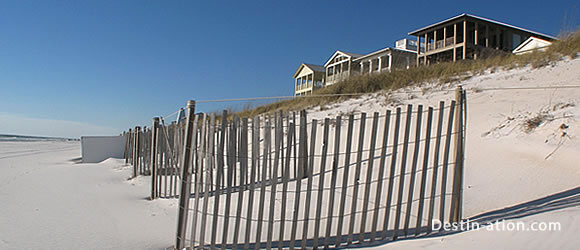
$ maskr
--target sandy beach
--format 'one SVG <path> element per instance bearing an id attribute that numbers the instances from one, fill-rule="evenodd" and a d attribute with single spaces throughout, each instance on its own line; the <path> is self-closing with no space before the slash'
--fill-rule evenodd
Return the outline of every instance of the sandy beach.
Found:
<path id="1" fill-rule="evenodd" d="M 556 248 L 570 249 L 580 245 L 580 238 L 575 236 L 580 229 L 580 153 L 580 144 L 578 138 L 580 131 L 580 89 L 540 89 L 486 90 L 492 88 L 510 88 L 576 85 L 580 82 L 580 59 L 562 61 L 555 65 L 538 69 L 526 68 L 486 73 L 460 82 L 468 92 L 468 109 L 463 217 L 484 222 L 504 219 L 508 222 L 521 222 L 529 226 L 535 222 L 558 222 L 561 228 L 556 231 L 473 230 L 423 238 L 397 241 L 372 248 L 481 249 L 499 248 L 540 249 Z M 150 177 L 142 176 L 129 180 L 132 169 L 121 159 L 109 159 L 97 164 L 79 164 L 80 143 L 63 141 L 1 141 L 0 149 L 0 248 L 7 249 L 160 249 L 173 246 L 177 219 L 177 201 L 172 199 L 147 200 L 150 189 Z M 376 93 L 331 106 L 323 110 L 309 110 L 309 118 L 334 117 L 341 112 L 382 112 L 386 109 L 409 103 L 435 105 L 439 100 L 453 97 L 453 91 L 441 91 L 455 86 L 426 83 L 419 87 L 410 89 L 414 94 L 401 90 L 391 94 Z M 547 114 L 547 119 L 534 129 L 526 131 L 525 122 L 540 113 Z"/>

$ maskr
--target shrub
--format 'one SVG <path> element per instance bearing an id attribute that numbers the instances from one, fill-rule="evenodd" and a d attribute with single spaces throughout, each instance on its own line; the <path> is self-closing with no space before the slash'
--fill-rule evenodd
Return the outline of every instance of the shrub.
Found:
<path id="1" fill-rule="evenodd" d="M 561 39 L 554 42 L 546 51 L 537 51 L 521 55 L 515 55 L 495 50 L 489 50 L 483 51 L 479 59 L 454 62 L 447 62 L 407 69 L 398 69 L 385 73 L 356 76 L 338 83 L 314 91 L 313 94 L 319 96 L 311 97 L 307 96 L 293 99 L 280 101 L 245 110 L 238 113 L 241 117 L 249 117 L 265 113 L 272 113 L 280 110 L 287 111 L 294 111 L 341 101 L 368 93 L 384 90 L 388 91 L 428 82 L 450 83 L 451 82 L 465 80 L 475 75 L 481 74 L 488 70 L 493 74 L 498 68 L 509 69 L 528 66 L 535 68 L 547 66 L 567 56 L 575 59 L 580 51 L 580 30 L 572 33 L 561 35 Z M 537 120 L 531 120 L 528 127 L 532 128 Z M 344 94 L 342 96 L 321 96 L 320 95 Z"/>

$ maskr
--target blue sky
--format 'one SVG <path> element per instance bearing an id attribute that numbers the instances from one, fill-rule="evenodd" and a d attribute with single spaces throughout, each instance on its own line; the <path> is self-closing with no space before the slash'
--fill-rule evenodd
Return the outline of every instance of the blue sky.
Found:
<path id="1" fill-rule="evenodd" d="M 0 1 L 0 133 L 73 137 L 82 135 L 118 133 L 136 125 L 150 125 L 152 117 L 170 114 L 191 99 L 199 100 L 287 95 L 293 95 L 293 74 L 301 62 L 323 64 L 336 49 L 361 53 L 391 46 L 410 31 L 465 12 L 493 19 L 555 36 L 566 26 L 578 27 L 578 1 L 550 1 L 549 5 L 527 1 L 238 1 L 31 1 Z M 215 111 L 229 106 L 240 107 L 244 102 L 199 104 L 198 111 Z"/>

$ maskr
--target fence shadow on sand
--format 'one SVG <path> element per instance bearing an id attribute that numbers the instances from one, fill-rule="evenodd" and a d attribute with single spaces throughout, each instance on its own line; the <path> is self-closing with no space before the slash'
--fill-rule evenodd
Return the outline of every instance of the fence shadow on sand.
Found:
<path id="1" fill-rule="evenodd" d="M 580 186 L 574 188 L 553 194 L 544 197 L 504 208 L 494 210 L 470 217 L 468 220 L 471 222 L 475 222 L 482 226 L 492 224 L 498 221 L 507 220 L 518 219 L 538 214 L 567 208 L 580 206 Z M 425 238 L 440 237 L 464 232 L 466 231 L 441 231 L 428 234 L 421 234 L 418 236 L 401 237 L 400 240 L 404 240 L 420 238 Z M 383 240 L 354 245 L 357 247 L 369 247 L 376 246 L 391 242 L 388 238 Z M 429 229 L 423 227 L 420 231 L 425 231 Z"/>

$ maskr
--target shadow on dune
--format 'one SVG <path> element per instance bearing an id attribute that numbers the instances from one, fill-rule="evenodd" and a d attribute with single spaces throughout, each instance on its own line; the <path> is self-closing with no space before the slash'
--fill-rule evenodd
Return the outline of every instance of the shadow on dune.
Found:
<path id="1" fill-rule="evenodd" d="M 580 206 L 580 186 L 574 188 L 534 200 L 511 206 L 487 212 L 467 218 L 471 222 L 476 222 L 483 226 L 492 224 L 498 221 L 516 219 L 561 209 Z M 406 233 L 401 227 L 398 232 L 399 237 L 393 241 L 394 230 L 382 231 L 377 231 L 376 235 L 373 239 L 370 232 L 362 235 L 363 240 L 360 241 L 361 235 L 356 233 L 352 234 L 352 240 L 350 244 L 347 243 L 348 236 L 343 235 L 340 244 L 337 244 L 337 237 L 330 237 L 327 241 L 330 248 L 360 248 L 381 246 L 395 241 L 432 238 L 450 235 L 465 232 L 460 230 L 454 231 L 430 231 L 428 227 L 414 228 L 410 227 Z M 277 248 L 280 246 L 284 249 L 290 247 L 291 241 L 284 241 L 280 242 L 275 240 L 272 243 L 272 247 Z M 314 239 L 311 238 L 306 241 L 305 246 L 311 249 L 314 245 Z M 319 238 L 318 248 L 324 248 L 325 238 Z M 296 239 L 295 245 L 299 247 L 302 243 L 302 239 Z M 263 242 L 257 248 L 265 248 L 267 244 Z M 249 248 L 256 248 L 255 243 L 251 243 Z M 232 248 L 232 244 L 228 244 L 226 248 Z"/>
<path id="2" fill-rule="evenodd" d="M 568 208 L 580 206 L 580 186 L 557 193 L 549 195 L 545 197 L 519 204 L 487 212 L 467 218 L 471 222 L 476 222 L 483 226 L 492 224 L 498 221 L 516 219 L 552 211 Z M 438 237 L 465 232 L 463 231 L 440 231 L 428 233 L 429 228 L 421 228 L 418 230 L 422 233 L 417 236 L 404 236 L 398 239 L 403 240 Z M 373 247 L 392 242 L 389 238 L 372 242 L 365 242 L 353 245 L 351 247 Z"/>
<path id="3" fill-rule="evenodd" d="M 580 205 L 580 186 L 568 190 L 557 193 L 538 199 L 512 206 L 480 214 L 469 218 L 471 222 L 477 222 L 481 224 L 493 222 L 499 220 L 503 220 L 516 219 L 542 213 L 571 207 L 575 207 Z"/>

